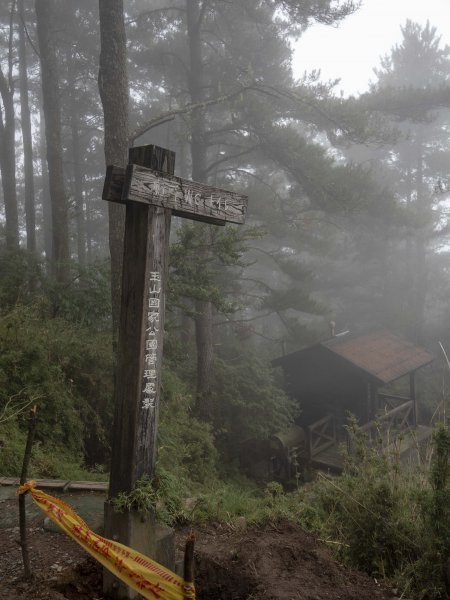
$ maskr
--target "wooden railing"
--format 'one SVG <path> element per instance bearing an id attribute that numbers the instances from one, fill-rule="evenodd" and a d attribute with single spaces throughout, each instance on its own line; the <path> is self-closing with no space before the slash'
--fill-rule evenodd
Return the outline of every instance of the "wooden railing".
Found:
<path id="1" fill-rule="evenodd" d="M 388 445 L 392 436 L 393 437 L 400 432 L 413 427 L 413 402 L 397 395 L 387 397 L 393 402 L 397 402 L 397 404 L 393 409 L 383 413 L 375 419 L 357 428 L 357 433 L 358 437 L 364 438 L 364 443 L 369 444 L 376 441 L 380 441 L 384 445 Z M 331 413 L 321 419 L 310 425 L 306 428 L 307 436 L 307 451 L 309 461 L 325 450 L 337 444 L 338 440 L 335 418 Z M 347 440 L 349 449 L 351 452 L 351 435 Z M 403 401 L 399 406 L 398 401 Z M 383 396 L 385 400 L 387 396 Z"/>
<path id="2" fill-rule="evenodd" d="M 379 394 L 378 396 L 381 405 L 383 401 L 385 406 L 391 408 L 389 409 L 394 409 L 398 407 L 398 406 L 407 402 L 411 399 L 403 396 L 394 395 L 390 394 Z"/>
<path id="3" fill-rule="evenodd" d="M 336 444 L 337 441 L 335 419 L 334 421 L 334 415 L 330 414 L 308 426 L 307 430 L 308 434 L 309 458 L 311 460 L 315 456 L 326 449 Z"/>
<path id="4" fill-rule="evenodd" d="M 360 427 L 358 431 L 363 435 L 367 436 L 369 440 L 379 439 L 381 437 L 382 441 L 386 442 L 390 432 L 397 433 L 413 426 L 413 403 L 410 399 L 393 409 L 381 415 L 372 421 Z"/>

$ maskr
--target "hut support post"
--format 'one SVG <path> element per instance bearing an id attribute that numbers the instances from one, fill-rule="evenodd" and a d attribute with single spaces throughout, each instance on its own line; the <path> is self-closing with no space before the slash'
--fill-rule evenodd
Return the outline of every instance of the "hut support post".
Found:
<path id="1" fill-rule="evenodd" d="M 379 407 L 378 406 L 378 392 L 377 387 L 371 382 L 367 384 L 367 402 L 366 423 L 371 422 L 376 416 L 377 411 Z"/>
<path id="2" fill-rule="evenodd" d="M 412 423 L 414 428 L 417 427 L 417 401 L 416 394 L 415 375 L 415 371 L 411 372 L 409 377 L 410 379 L 410 398 L 412 402 Z"/>

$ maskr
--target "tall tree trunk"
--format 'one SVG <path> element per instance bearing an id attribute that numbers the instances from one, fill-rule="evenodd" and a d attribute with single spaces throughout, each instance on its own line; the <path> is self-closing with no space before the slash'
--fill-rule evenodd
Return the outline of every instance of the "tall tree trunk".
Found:
<path id="1" fill-rule="evenodd" d="M 200 313 L 195 321 L 195 325 L 197 356 L 197 397 L 196 410 L 200 419 L 212 423 L 214 416 L 211 387 L 212 389 L 212 372 L 214 355 L 213 336 L 213 309 L 211 301 L 202 302 L 198 301 L 196 304 L 196 311 Z"/>
<path id="2" fill-rule="evenodd" d="M 49 178 L 50 197 L 52 212 L 52 265 L 55 278 L 59 281 L 65 281 L 68 276 L 69 246 L 68 217 L 68 207 L 64 183 L 63 162 L 63 151 L 61 135 L 61 112 L 57 53 L 54 35 L 54 16 L 56 9 L 55 0 L 35 0 L 36 22 L 40 56 L 43 102 L 44 106 L 47 159 Z"/>
<path id="3" fill-rule="evenodd" d="M 198 315 L 195 319 L 195 325 L 197 356 L 197 401 L 196 405 L 197 413 L 203 420 L 209 421 L 213 419 L 211 396 L 213 357 L 213 311 L 211 301 L 196 301 L 196 311 Z M 189 91 L 192 104 L 198 104 L 202 102 L 204 94 L 202 52 L 201 47 L 201 26 L 204 14 L 204 4 L 200 5 L 198 0 L 186 0 L 187 24 L 190 63 L 189 78 Z M 198 108 L 191 113 L 191 142 L 192 178 L 196 181 L 202 182 L 205 180 L 207 163 L 206 148 L 204 137 L 205 128 L 204 109 Z M 198 235 L 209 240 L 211 233 L 208 226 L 197 224 Z M 203 244 L 199 264 L 204 266 L 209 252 L 209 244 Z"/>
<path id="4" fill-rule="evenodd" d="M 415 228 L 409 223 L 405 228 L 404 240 L 398 240 L 390 242 L 394 244 L 392 252 L 385 246 L 386 261 L 388 266 L 392 261 L 393 252 L 398 248 L 400 244 L 404 243 L 403 256 L 399 264 L 403 270 L 400 280 L 397 275 L 394 269 L 391 287 L 386 290 L 386 305 L 390 307 L 389 312 L 392 322 L 402 323 L 405 330 L 408 334 L 412 334 L 414 318 L 414 308 L 413 304 L 415 273 L 415 263 L 414 250 Z M 412 166 L 408 158 L 405 175 L 405 194 L 406 204 L 408 212 L 413 212 L 413 179 Z"/>
<path id="5" fill-rule="evenodd" d="M 80 139 L 78 127 L 79 119 L 75 106 L 72 103 L 71 126 L 73 169 L 73 189 L 75 204 L 76 227 L 77 235 L 77 254 L 79 266 L 85 266 L 86 262 L 86 232 L 85 213 L 83 197 L 83 177 L 81 165 L 81 158 Z"/>
<path id="6" fill-rule="evenodd" d="M 194 337 L 193 321 L 186 310 L 180 307 L 178 314 L 180 333 L 180 342 L 182 351 L 188 355 L 195 342 Z M 190 175 L 188 165 L 189 152 L 190 150 L 186 137 L 182 137 L 179 141 L 179 149 L 177 153 L 177 164 L 179 175 L 183 178 L 187 179 Z M 177 232 L 182 226 L 183 219 L 178 217 L 172 217 L 171 235 L 176 236 Z M 190 299 L 186 298 L 184 301 L 191 311 L 194 307 Z"/>
<path id="7" fill-rule="evenodd" d="M 25 211 L 27 242 L 27 248 L 29 252 L 36 253 L 36 226 L 35 203 L 35 195 L 33 169 L 33 158 L 32 135 L 28 91 L 28 81 L 25 24 L 25 20 L 23 0 L 18 0 L 18 19 L 19 41 L 19 66 L 20 88 L 21 124 L 23 144 L 24 162 L 25 196 Z"/>
<path id="8" fill-rule="evenodd" d="M 94 239 L 93 225 L 91 215 L 90 202 L 91 204 L 91 198 L 88 196 L 86 199 L 85 224 L 86 244 L 86 260 L 88 264 L 93 263 L 93 237 Z"/>
<path id="9" fill-rule="evenodd" d="M 101 45 L 98 84 L 104 115 L 104 141 L 106 165 L 126 166 L 128 158 L 129 133 L 128 124 L 128 82 L 126 66 L 126 41 L 123 10 L 123 0 L 99 0 L 100 33 Z M 111 259 L 111 280 L 113 335 L 113 345 L 116 350 L 120 313 L 120 297 L 123 251 L 124 220 L 125 212 L 124 207 L 119 204 L 108 202 L 109 218 L 109 244 Z"/>
<path id="10" fill-rule="evenodd" d="M 3 112 L 0 107 L 0 167 L 5 210 L 6 247 L 10 249 L 19 248 L 19 238 L 18 215 L 16 186 L 15 139 L 14 93 L 12 43 L 13 19 L 15 4 L 14 0 L 11 4 L 10 21 L 10 31 L 8 57 L 8 72 L 6 77 L 0 67 L 0 93 L 3 105 Z"/>
<path id="11" fill-rule="evenodd" d="M 41 201 L 43 238 L 44 250 L 47 262 L 50 263 L 52 256 L 52 220 L 49 188 L 48 173 L 46 162 L 45 122 L 45 118 L 43 112 L 42 102 L 41 101 L 40 112 L 39 135 L 39 151 L 41 171 Z"/>
<path id="12" fill-rule="evenodd" d="M 188 83 L 191 103 L 198 104 L 202 102 L 204 94 L 202 53 L 201 48 L 201 25 L 203 17 L 202 9 L 200 8 L 198 0 L 186 0 L 187 24 L 190 64 Z M 206 147 L 204 141 L 205 124 L 204 113 L 204 109 L 200 107 L 193 110 L 191 116 L 191 142 L 192 178 L 196 181 L 203 182 L 205 177 L 206 166 Z"/>
<path id="13" fill-rule="evenodd" d="M 428 224 L 427 222 L 430 209 L 424 188 L 424 180 L 423 165 L 424 161 L 423 152 L 423 142 L 420 132 L 417 147 L 417 172 L 416 176 L 417 210 L 419 221 L 419 228 L 416 233 L 415 244 L 415 288 L 413 292 L 413 300 L 414 332 L 415 340 L 420 343 L 424 343 L 425 308 L 428 282 L 426 258 L 427 250 L 427 232 Z"/>
<path id="14" fill-rule="evenodd" d="M 75 91 L 74 62 L 74 57 L 71 50 L 67 51 L 68 75 L 68 83 L 69 87 L 72 91 L 70 102 L 70 121 L 73 169 L 73 192 L 75 208 L 75 213 L 77 240 L 77 252 L 78 262 L 80 266 L 86 265 L 86 229 L 83 196 L 83 177 L 81 165 L 81 155 L 79 125 L 80 119 L 77 104 L 77 100 Z"/>
<path id="15" fill-rule="evenodd" d="M 412 296 L 412 292 L 414 276 L 413 275 L 414 268 L 413 245 L 414 233 L 410 225 L 408 225 L 406 233 L 405 249 L 406 257 L 406 284 L 405 288 L 406 300 L 405 305 L 407 306 Z M 411 210 L 413 191 L 412 168 L 408 161 L 406 176 L 406 203 L 409 210 Z"/>

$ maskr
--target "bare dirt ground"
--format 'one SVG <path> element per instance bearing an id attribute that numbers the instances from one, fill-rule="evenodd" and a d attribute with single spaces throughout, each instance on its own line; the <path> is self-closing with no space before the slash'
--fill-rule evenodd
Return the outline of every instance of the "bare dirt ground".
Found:
<path id="1" fill-rule="evenodd" d="M 207 525 L 196 529 L 196 575 L 199 598 L 231 600 L 279 600 L 385 600 L 394 598 L 391 590 L 380 586 L 365 574 L 344 568 L 333 559 L 327 549 L 312 536 L 297 526 L 286 523 L 276 526 L 267 526 L 263 528 L 246 528 L 242 530 L 233 530 L 228 527 Z"/>
<path id="2" fill-rule="evenodd" d="M 325 547 L 312 536 L 296 526 L 287 523 L 277 526 L 268 526 L 263 528 L 210 525 L 196 527 L 196 576 L 197 596 L 199 600 L 270 600 L 274 599 L 293 600 L 387 600 L 393 598 L 391 591 L 381 586 L 364 574 L 346 569 L 336 562 Z M 101 571 L 74 542 L 62 534 L 44 530 L 42 526 L 43 518 L 35 513 L 29 520 L 29 545 L 34 579 L 28 582 L 23 581 L 23 575 L 18 527 L 0 527 L 0 600 L 104 600 L 101 583 Z M 17 510 L 17 500 L 9 499 L 0 502 L 0 514 Z M 179 534 L 179 544 L 181 549 L 186 532 L 182 530 Z"/>

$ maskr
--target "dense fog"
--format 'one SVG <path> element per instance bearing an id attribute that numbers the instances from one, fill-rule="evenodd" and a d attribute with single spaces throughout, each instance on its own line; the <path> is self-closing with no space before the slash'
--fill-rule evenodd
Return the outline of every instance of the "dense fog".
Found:
<path id="1" fill-rule="evenodd" d="M 250 523 L 299 524 L 332 543 L 348 564 L 397 584 L 402 596 L 442 600 L 450 587 L 450 573 L 443 563 L 450 555 L 448 390 L 450 383 L 450 212 L 450 48 L 442 42 L 438 23 L 419 24 L 404 14 L 400 41 L 378 60 L 369 91 L 354 97 L 340 93 L 338 80 L 325 80 L 318 69 L 309 73 L 293 55 L 297 43 L 314 24 L 336 28 L 361 8 L 352 0 L 125 0 L 4 0 L 0 12 L 0 477 L 18 477 L 32 409 L 36 441 L 27 445 L 31 476 L 71 482 L 101 479 L 96 490 L 108 489 L 106 537 L 116 540 L 117 505 L 125 512 L 122 541 L 132 548 L 146 522 L 149 511 L 169 525 L 215 519 L 238 533 Z"/>

